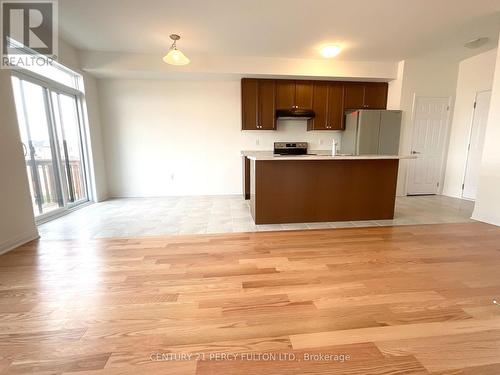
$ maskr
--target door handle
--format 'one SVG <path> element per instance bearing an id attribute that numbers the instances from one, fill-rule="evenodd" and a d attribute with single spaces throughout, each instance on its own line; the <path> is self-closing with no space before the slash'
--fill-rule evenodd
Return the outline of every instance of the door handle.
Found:
<path id="1" fill-rule="evenodd" d="M 421 154 L 421 152 L 418 152 L 413 150 L 412 149 L 411 154 L 415 155 L 416 154 Z"/>
<path id="2" fill-rule="evenodd" d="M 25 157 L 26 157 L 28 153 L 26 145 L 22 142 L 21 142 L 23 149 L 23 153 Z"/>

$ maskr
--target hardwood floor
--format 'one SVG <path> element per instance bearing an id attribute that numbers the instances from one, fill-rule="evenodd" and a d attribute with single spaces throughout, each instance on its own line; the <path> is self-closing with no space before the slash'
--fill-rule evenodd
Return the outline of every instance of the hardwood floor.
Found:
<path id="1" fill-rule="evenodd" d="M 198 374 L 500 374 L 500 307 L 492 304 L 493 299 L 500 296 L 500 228 L 480 223 L 336 229 L 320 230 L 91 240 L 41 241 L 28 244 L 0 257 L 0 374 Z"/>

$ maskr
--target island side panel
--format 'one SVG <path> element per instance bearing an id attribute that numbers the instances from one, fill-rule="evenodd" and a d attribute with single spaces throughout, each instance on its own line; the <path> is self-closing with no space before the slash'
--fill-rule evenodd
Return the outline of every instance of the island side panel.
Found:
<path id="1" fill-rule="evenodd" d="M 393 219 L 398 167 L 399 161 L 395 159 L 382 160 L 361 159 L 357 160 L 257 160 L 252 173 L 254 188 L 251 194 L 255 194 L 253 216 L 256 224 L 332 221 L 369 220 Z"/>
<path id="2" fill-rule="evenodd" d="M 251 214 L 255 222 L 257 223 L 256 214 L 256 193 L 255 195 L 256 189 L 256 161 L 254 160 L 250 160 L 249 158 L 249 190 L 250 208 Z"/>
<path id="3" fill-rule="evenodd" d="M 251 199 L 250 198 L 250 160 L 246 156 L 242 156 L 242 173 L 243 195 L 245 200 Z"/>

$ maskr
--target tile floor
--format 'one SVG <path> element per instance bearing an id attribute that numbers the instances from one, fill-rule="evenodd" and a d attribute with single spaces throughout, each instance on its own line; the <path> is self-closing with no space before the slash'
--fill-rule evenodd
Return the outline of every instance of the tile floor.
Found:
<path id="1" fill-rule="evenodd" d="M 172 197 L 160 198 L 139 198 L 113 199 L 100 203 L 90 205 L 57 219 L 39 226 L 40 235 L 46 239 L 83 239 L 113 237 L 153 236 L 157 235 L 219 233 L 278 230 L 311 229 L 398 225 L 469 222 L 474 202 L 441 196 L 397 197 L 395 220 L 288 224 L 268 225 L 255 225 L 250 214 L 248 202 L 239 196 Z"/>

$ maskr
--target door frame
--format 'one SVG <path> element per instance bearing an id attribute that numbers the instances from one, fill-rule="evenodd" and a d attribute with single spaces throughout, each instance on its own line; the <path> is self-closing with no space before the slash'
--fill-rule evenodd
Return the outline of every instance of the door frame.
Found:
<path id="1" fill-rule="evenodd" d="M 84 185 L 87 195 L 87 200 L 69 204 L 63 188 L 61 192 L 64 206 L 54 211 L 42 214 L 35 217 L 35 223 L 39 225 L 54 219 L 65 215 L 70 212 L 95 202 L 95 198 L 91 187 L 94 183 L 91 168 L 90 140 L 88 126 L 84 112 L 84 92 L 78 90 L 59 83 L 33 72 L 23 69 L 18 69 L 11 72 L 12 77 L 15 77 L 20 80 L 24 80 L 43 87 L 45 105 L 48 117 L 49 127 L 49 133 L 56 138 L 57 134 L 52 134 L 55 122 L 53 106 L 51 101 L 50 94 L 52 92 L 64 94 L 75 97 L 78 117 L 80 128 L 80 140 L 82 143 L 82 154 L 83 160 L 82 167 L 85 178 Z M 55 151 L 58 155 L 57 161 L 60 160 L 59 148 L 55 146 Z M 57 189 L 63 186 L 59 183 Z M 60 179 L 63 184 L 64 179 Z"/>
<path id="2" fill-rule="evenodd" d="M 468 143 L 465 152 L 466 157 L 463 169 L 462 186 L 460 198 L 465 200 L 472 201 L 476 201 L 472 199 L 464 197 L 464 190 L 463 188 L 465 184 L 466 175 L 470 152 L 470 147 L 472 135 L 473 126 L 476 112 L 476 106 L 478 94 L 488 92 L 492 92 L 491 89 L 476 91 L 474 98 L 473 107 L 469 122 L 470 122 L 469 126 L 468 137 L 467 136 Z M 490 109 L 491 107 L 491 100 L 490 102 Z M 483 146 L 484 148 L 484 143 Z"/>
<path id="3" fill-rule="evenodd" d="M 444 145 L 441 155 L 440 167 L 439 182 L 438 180 L 439 185 L 437 190 L 436 195 L 441 195 L 443 190 L 446 168 L 445 160 L 449 149 L 449 140 L 451 120 L 451 115 L 453 100 L 452 96 L 434 96 L 418 95 L 414 92 L 412 102 L 411 118 L 410 122 L 411 126 L 409 147 L 408 154 L 410 155 L 413 148 L 413 143 L 415 139 L 415 134 L 416 128 L 415 124 L 416 112 L 416 103 L 419 98 L 447 99 L 447 114 L 445 126 Z M 409 162 L 405 179 L 405 196 L 409 196 L 408 190 L 411 166 Z"/>

